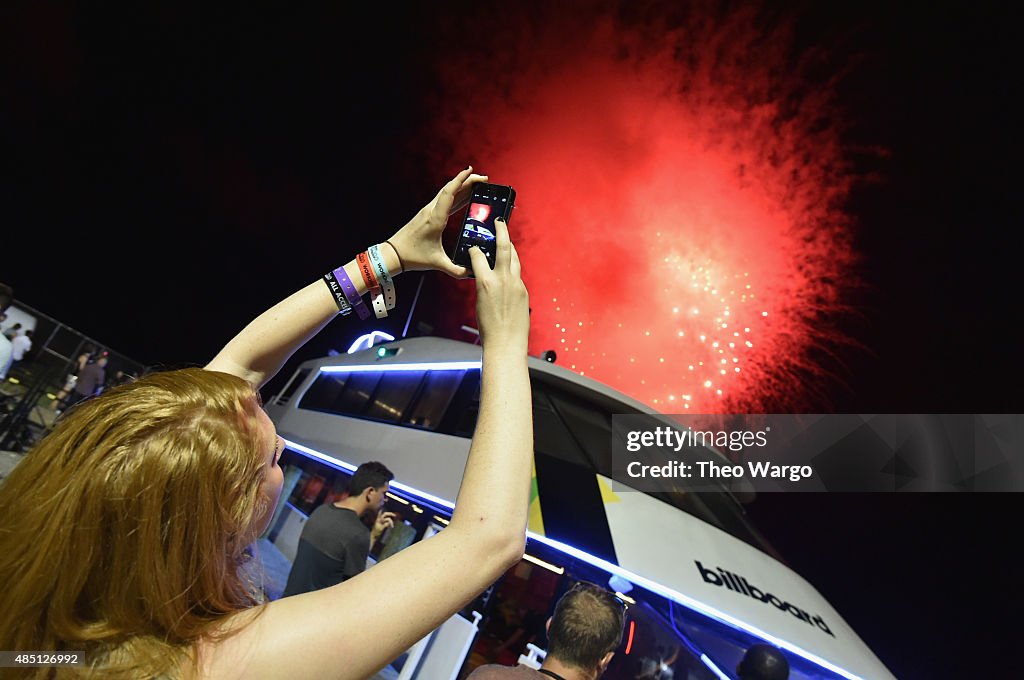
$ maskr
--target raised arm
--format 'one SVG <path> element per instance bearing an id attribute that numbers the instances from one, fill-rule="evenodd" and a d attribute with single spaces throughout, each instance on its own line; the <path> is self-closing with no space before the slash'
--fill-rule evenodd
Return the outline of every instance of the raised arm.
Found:
<path id="1" fill-rule="evenodd" d="M 259 388 L 272 378 L 296 350 L 315 335 L 338 314 L 338 308 L 330 291 L 323 280 L 318 280 L 299 290 L 259 315 L 231 340 L 205 368 L 237 375 Z M 472 174 L 471 166 L 460 173 L 443 187 L 440 192 L 380 249 L 388 270 L 396 275 L 404 271 L 436 269 L 457 277 L 466 275 L 465 269 L 453 264 L 444 252 L 440 239 L 449 214 L 463 207 L 468 199 L 470 187 L 477 181 L 486 180 L 485 176 Z M 352 259 L 343 267 L 361 297 L 367 290 L 356 260 Z"/>
<path id="2" fill-rule="evenodd" d="M 478 319 L 483 345 L 482 386 L 480 412 L 452 522 L 445 530 L 394 555 L 352 579 L 330 588 L 283 599 L 267 604 L 259 617 L 249 612 L 238 617 L 239 634 L 219 644 L 211 655 L 210 677 L 278 678 L 306 677 L 352 679 L 369 677 L 469 602 L 523 556 L 533 449 L 532 409 L 527 361 L 527 341 L 529 322 L 528 295 L 520 277 L 520 264 L 504 223 L 498 223 L 496 267 L 491 271 L 484 255 L 476 248 L 470 251 L 476 278 Z"/>

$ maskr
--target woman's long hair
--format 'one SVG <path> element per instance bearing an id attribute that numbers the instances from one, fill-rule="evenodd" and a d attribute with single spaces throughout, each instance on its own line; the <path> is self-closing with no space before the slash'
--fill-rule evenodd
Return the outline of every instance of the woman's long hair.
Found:
<path id="1" fill-rule="evenodd" d="M 269 501 L 261 492 L 265 446 L 257 425 L 258 398 L 252 386 L 236 376 L 194 368 L 152 374 L 80 404 L 15 467 L 0 489 L 0 650 L 85 650 L 90 669 L 62 669 L 58 677 L 162 677 L 178 675 L 200 637 L 216 636 L 215 624 L 226 615 L 253 606 L 257 598 L 240 568 L 246 547 L 255 539 L 254 519 L 263 515 Z M 34 677 L 53 677 L 53 669 L 37 668 Z"/>

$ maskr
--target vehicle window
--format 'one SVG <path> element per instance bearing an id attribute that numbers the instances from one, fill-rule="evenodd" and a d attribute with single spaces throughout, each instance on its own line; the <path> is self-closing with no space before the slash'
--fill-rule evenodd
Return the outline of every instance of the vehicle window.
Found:
<path id="1" fill-rule="evenodd" d="M 585 468 L 592 468 L 591 463 L 549 397 L 549 393 L 543 387 L 535 385 L 532 390 L 534 428 L 535 434 L 535 452 L 548 455 Z"/>
<path id="2" fill-rule="evenodd" d="M 417 392 L 424 379 L 424 371 L 401 371 L 385 373 L 376 385 L 376 389 L 365 413 L 367 417 L 396 423 L 401 421 L 408 406 Z"/>
<path id="3" fill-rule="evenodd" d="M 612 458 L 611 447 L 612 437 L 611 414 L 606 410 L 560 391 L 549 391 L 549 396 L 553 407 L 559 415 L 567 431 L 582 450 L 588 465 L 602 475 L 611 476 Z"/>
<path id="4" fill-rule="evenodd" d="M 403 424 L 434 430 L 438 427 L 446 410 L 451 402 L 465 374 L 463 371 L 428 371 L 416 402 L 407 411 L 408 415 Z"/>
<path id="5" fill-rule="evenodd" d="M 299 402 L 299 408 L 347 416 L 395 423 L 407 427 L 454 434 L 458 427 L 466 431 L 459 436 L 471 437 L 475 422 L 479 399 L 479 371 L 440 370 L 436 371 L 405 371 L 334 373 L 321 373 Z"/>
<path id="6" fill-rule="evenodd" d="M 295 392 L 304 382 L 312 369 L 307 368 L 299 370 L 292 378 L 281 393 L 275 398 L 274 403 L 282 405 L 288 403 Z"/>
<path id="7" fill-rule="evenodd" d="M 443 432 L 466 438 L 471 438 L 474 432 L 479 410 L 480 390 L 480 371 L 468 371 L 465 378 L 454 396 L 440 428 Z"/>
<path id="8" fill-rule="evenodd" d="M 299 404 L 299 408 L 319 411 L 332 412 L 340 394 L 344 387 L 349 374 L 341 373 L 321 373 L 303 396 Z"/>

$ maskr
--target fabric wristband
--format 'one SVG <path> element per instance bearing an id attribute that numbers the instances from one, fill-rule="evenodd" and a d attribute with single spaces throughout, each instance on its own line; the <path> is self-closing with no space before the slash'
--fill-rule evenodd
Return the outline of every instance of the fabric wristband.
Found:
<path id="1" fill-rule="evenodd" d="M 373 245 L 367 251 L 369 255 L 382 289 L 387 310 L 394 310 L 396 303 L 396 290 L 391 276 L 383 257 L 380 252 L 380 245 Z"/>
<path id="2" fill-rule="evenodd" d="M 366 251 L 358 254 L 356 259 L 361 274 L 370 294 L 371 300 L 375 315 L 379 319 L 388 317 L 387 310 L 380 284 L 377 279 L 374 268 Z"/>
<path id="3" fill-rule="evenodd" d="M 342 288 L 352 308 L 354 308 L 361 320 L 365 320 L 369 318 L 369 311 L 364 304 L 360 295 L 345 270 L 344 265 L 334 270 L 333 275 Z"/>
<path id="4" fill-rule="evenodd" d="M 324 280 L 332 294 L 339 309 L 339 313 L 343 315 L 347 315 L 351 313 L 352 307 L 348 301 L 345 294 L 332 271 L 324 275 Z"/>

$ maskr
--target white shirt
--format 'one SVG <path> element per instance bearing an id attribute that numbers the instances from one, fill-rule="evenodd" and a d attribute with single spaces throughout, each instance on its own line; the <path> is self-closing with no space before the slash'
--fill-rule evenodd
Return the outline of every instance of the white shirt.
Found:
<path id="1" fill-rule="evenodd" d="M 20 361 L 24 356 L 25 352 L 31 349 L 32 345 L 31 339 L 25 335 L 17 335 L 12 342 L 12 357 L 14 361 Z"/>
<path id="2" fill-rule="evenodd" d="M 5 379 L 10 365 L 13 361 L 12 352 L 12 344 L 6 337 L 0 334 L 0 380 Z"/>

